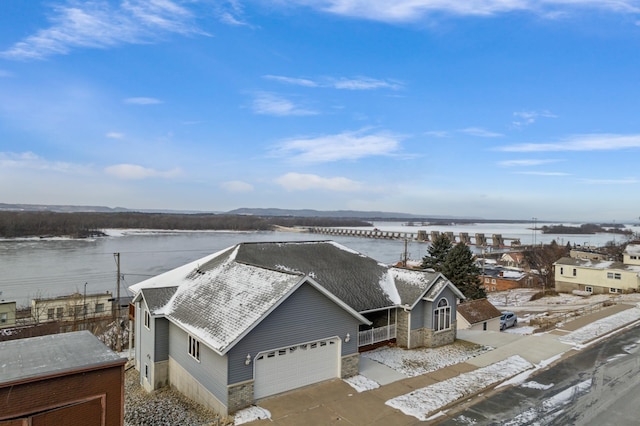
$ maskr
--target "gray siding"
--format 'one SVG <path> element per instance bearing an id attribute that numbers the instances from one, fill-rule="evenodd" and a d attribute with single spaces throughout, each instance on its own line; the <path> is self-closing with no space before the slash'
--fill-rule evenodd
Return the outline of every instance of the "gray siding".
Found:
<path id="1" fill-rule="evenodd" d="M 456 320 L 457 316 L 457 312 L 456 308 L 457 304 L 457 299 L 454 293 L 447 286 L 438 296 L 434 302 L 430 302 L 424 301 L 420 303 L 424 308 L 424 325 L 426 328 L 433 329 L 433 311 L 442 297 L 446 298 L 449 304 L 452 308 L 451 321 L 453 325 Z"/>
<path id="2" fill-rule="evenodd" d="M 424 319 L 425 313 L 425 304 L 422 300 L 421 302 L 417 303 L 415 307 L 410 311 L 411 319 L 411 330 L 416 330 L 425 327 L 425 317 Z"/>
<path id="3" fill-rule="evenodd" d="M 157 318 L 152 320 L 153 326 L 155 330 L 155 362 L 168 360 L 169 350 L 169 321 L 165 318 Z"/>
<path id="4" fill-rule="evenodd" d="M 170 357 L 183 367 L 187 372 L 207 389 L 221 402 L 226 405 L 228 400 L 227 395 L 227 357 L 220 356 L 207 347 L 201 341 L 200 348 L 200 363 L 188 354 L 188 334 L 175 325 L 171 323 L 169 327 L 170 344 L 169 345 L 169 353 Z"/>
<path id="5" fill-rule="evenodd" d="M 248 353 L 252 359 L 260 352 L 272 349 L 290 346 L 300 343 L 336 336 L 342 340 L 342 356 L 357 353 L 357 346 L 358 320 L 309 284 L 305 283 L 259 324 L 228 353 L 229 365 L 229 384 L 253 379 L 253 362 L 248 366 L 244 364 Z M 348 332 L 351 337 L 350 342 L 345 343 L 344 338 Z"/>

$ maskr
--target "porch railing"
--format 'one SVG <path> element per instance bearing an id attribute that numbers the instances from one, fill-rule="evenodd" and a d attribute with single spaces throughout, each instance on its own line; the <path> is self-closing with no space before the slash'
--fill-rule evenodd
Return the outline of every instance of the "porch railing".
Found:
<path id="1" fill-rule="evenodd" d="M 358 347 L 374 344 L 383 341 L 390 340 L 396 337 L 396 324 L 391 324 L 391 325 L 380 327 L 362 331 L 358 332 Z"/>

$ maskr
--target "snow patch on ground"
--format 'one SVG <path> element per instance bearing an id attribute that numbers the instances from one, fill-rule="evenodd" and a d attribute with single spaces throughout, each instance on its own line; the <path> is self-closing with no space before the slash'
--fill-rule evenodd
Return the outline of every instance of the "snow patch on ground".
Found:
<path id="1" fill-rule="evenodd" d="M 271 413 L 267 410 L 261 407 L 257 406 L 253 406 L 240 410 L 235 414 L 234 419 L 234 424 L 238 425 L 264 419 L 271 419 Z"/>
<path id="2" fill-rule="evenodd" d="M 358 393 L 375 389 L 381 387 L 378 383 L 362 375 L 357 375 L 343 380 L 355 389 Z"/>
<path id="3" fill-rule="evenodd" d="M 417 418 L 422 421 L 428 420 L 429 415 L 456 401 L 482 391 L 486 388 L 534 367 L 533 365 L 517 354 L 506 359 L 482 368 L 445 380 L 386 401 L 385 404 Z"/>
<path id="4" fill-rule="evenodd" d="M 452 344 L 436 348 L 421 348 L 409 350 L 395 347 L 385 347 L 363 353 L 360 355 L 385 365 L 403 374 L 408 377 L 413 377 L 428 373 L 448 366 L 460 363 L 493 349 L 493 348 L 461 341 L 457 341 Z"/>
<path id="5" fill-rule="evenodd" d="M 531 408 L 513 418 L 513 419 L 501 424 L 504 426 L 518 426 L 531 424 L 531 422 L 537 419 L 546 418 L 548 421 L 553 411 L 555 411 L 560 407 L 568 404 L 578 396 L 587 392 L 590 388 L 592 383 L 592 379 L 588 379 L 564 390 L 556 394 L 550 398 L 544 401 L 542 405 L 537 407 Z"/>
<path id="6" fill-rule="evenodd" d="M 524 383 L 523 383 L 519 386 L 526 388 L 543 390 L 547 390 L 553 387 L 554 385 L 555 384 L 550 384 L 546 385 L 539 383 L 535 381 L 529 381 Z"/>
<path id="7" fill-rule="evenodd" d="M 596 321 L 588 325 L 559 338 L 560 341 L 571 344 L 582 345 L 599 337 L 607 334 L 627 324 L 640 320 L 640 308 L 635 307 Z"/>

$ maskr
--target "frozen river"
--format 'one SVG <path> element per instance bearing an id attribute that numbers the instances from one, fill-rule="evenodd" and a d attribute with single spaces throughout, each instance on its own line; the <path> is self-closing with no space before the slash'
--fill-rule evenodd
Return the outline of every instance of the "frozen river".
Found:
<path id="1" fill-rule="evenodd" d="M 27 305 L 31 298 L 55 296 L 85 291 L 85 283 L 87 293 L 110 291 L 116 294 L 117 271 L 114 253 L 120 253 L 121 281 L 121 295 L 127 295 L 126 288 L 133 284 L 240 242 L 324 240 L 331 239 L 384 263 L 394 263 L 401 259 L 404 251 L 404 241 L 379 240 L 356 237 L 342 237 L 290 232 L 186 232 L 123 230 L 111 231 L 108 237 L 87 240 L 47 239 L 0 240 L 0 299 L 15 301 L 21 306 Z M 383 231 L 411 232 L 436 230 L 442 232 L 451 231 L 457 236 L 459 232 L 480 233 L 490 236 L 495 233 L 507 238 L 519 238 L 522 244 L 529 244 L 535 239 L 537 243 L 547 243 L 555 238 L 560 244 L 601 245 L 614 239 L 614 234 L 578 235 L 543 235 L 539 232 L 534 234 L 530 225 L 522 224 L 477 224 L 442 226 L 410 226 L 389 222 L 379 222 L 372 225 Z M 420 259 L 427 254 L 428 243 L 408 242 L 409 259 Z M 631 227 L 636 232 L 640 232 L 640 227 Z M 623 237 L 616 235 L 618 242 Z"/>

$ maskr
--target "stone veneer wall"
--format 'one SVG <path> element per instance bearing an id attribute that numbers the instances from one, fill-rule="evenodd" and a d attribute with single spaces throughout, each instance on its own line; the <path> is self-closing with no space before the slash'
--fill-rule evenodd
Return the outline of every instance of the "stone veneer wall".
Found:
<path id="1" fill-rule="evenodd" d="M 455 341 L 457 333 L 456 334 L 457 325 L 455 321 L 451 323 L 451 328 L 447 330 L 436 332 L 430 329 L 424 329 L 424 345 L 427 347 L 436 347 L 445 345 L 453 343 Z"/>
<path id="2" fill-rule="evenodd" d="M 397 311 L 396 337 L 396 344 L 400 347 L 407 347 L 408 325 L 408 321 L 409 313 L 399 308 Z"/>
<path id="3" fill-rule="evenodd" d="M 254 400 L 254 380 L 242 382 L 227 386 L 228 398 L 228 411 L 230 415 L 239 410 L 247 407 L 253 404 Z"/>
<path id="4" fill-rule="evenodd" d="M 359 374 L 359 357 L 360 357 L 358 353 L 349 355 L 342 357 L 341 362 L 341 378 L 346 378 L 354 376 Z"/>

